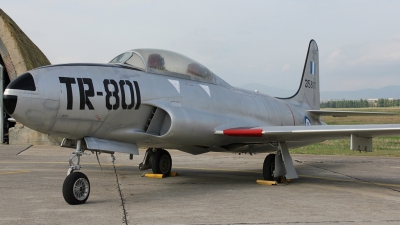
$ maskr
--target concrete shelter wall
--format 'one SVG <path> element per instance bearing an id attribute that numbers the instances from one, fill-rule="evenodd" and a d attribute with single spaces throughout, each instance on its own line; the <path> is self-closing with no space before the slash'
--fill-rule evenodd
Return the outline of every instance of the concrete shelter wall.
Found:
<path id="1" fill-rule="evenodd" d="M 4 11 L 0 9 L 0 38 L 8 52 L 10 58 L 15 71 L 8 71 L 11 80 L 15 79 L 19 75 L 27 71 L 41 66 L 50 65 L 51 63 L 43 53 L 29 38 L 19 27 Z M 3 54 L 2 56 L 4 61 Z"/>
<path id="2" fill-rule="evenodd" d="M 4 63 L 4 65 L 10 81 L 14 80 L 18 76 L 26 72 L 35 68 L 52 64 L 43 53 L 29 38 L 9 16 L 4 11 L 0 9 L 0 54 Z M 45 134 L 37 132 L 17 123 L 15 127 L 9 129 L 8 135 L 10 144 L 22 144 L 45 145 L 58 145 L 60 138 L 56 137 L 51 137 Z"/>

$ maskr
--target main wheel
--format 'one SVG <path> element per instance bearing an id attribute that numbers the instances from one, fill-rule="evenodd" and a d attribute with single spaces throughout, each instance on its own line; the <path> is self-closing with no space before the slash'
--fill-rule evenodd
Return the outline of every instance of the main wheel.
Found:
<path id="1" fill-rule="evenodd" d="M 263 174 L 264 180 L 266 180 L 275 181 L 279 179 L 277 178 L 275 178 L 273 173 L 275 169 L 275 154 L 270 154 L 265 158 L 263 166 Z"/>
<path id="2" fill-rule="evenodd" d="M 170 173 L 172 165 L 172 160 L 170 155 L 169 152 L 163 149 L 158 149 L 154 154 L 152 158 L 153 158 L 152 165 L 152 169 L 153 173 L 158 174 L 162 174 L 167 175 Z"/>
<path id="3" fill-rule="evenodd" d="M 90 192 L 90 185 L 89 180 L 86 175 L 80 172 L 74 172 L 69 175 L 68 175 L 64 181 L 62 190 L 64 199 L 68 204 L 73 205 L 82 204 L 86 202 L 89 196 Z"/>

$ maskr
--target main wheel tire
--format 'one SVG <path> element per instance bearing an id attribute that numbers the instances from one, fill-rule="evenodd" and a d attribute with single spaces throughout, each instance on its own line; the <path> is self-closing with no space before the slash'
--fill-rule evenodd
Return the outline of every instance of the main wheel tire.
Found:
<path id="1" fill-rule="evenodd" d="M 90 185 L 89 180 L 86 175 L 80 172 L 74 172 L 70 174 L 69 174 L 64 181 L 62 190 L 64 199 L 68 204 L 73 205 L 82 204 L 86 202 L 89 196 L 90 192 Z"/>
<path id="2" fill-rule="evenodd" d="M 172 164 L 172 160 L 170 155 L 169 152 L 163 149 L 158 149 L 154 154 L 152 158 L 152 169 L 153 173 L 158 174 L 162 174 L 167 175 L 171 172 Z"/>
<path id="3" fill-rule="evenodd" d="M 275 154 L 270 154 L 265 158 L 263 166 L 263 174 L 264 180 L 266 180 L 275 181 L 279 179 L 277 178 L 275 178 L 273 173 L 275 169 Z"/>

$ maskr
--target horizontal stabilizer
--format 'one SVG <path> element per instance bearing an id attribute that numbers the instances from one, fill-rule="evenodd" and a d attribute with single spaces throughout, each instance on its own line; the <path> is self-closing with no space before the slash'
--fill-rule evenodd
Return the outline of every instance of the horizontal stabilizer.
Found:
<path id="1" fill-rule="evenodd" d="M 397 113 L 379 112 L 373 112 L 355 111 L 338 111 L 320 110 L 308 110 L 309 113 L 319 116 L 329 116 L 338 117 L 357 116 L 380 116 L 385 115 L 387 116 L 398 115 Z"/>

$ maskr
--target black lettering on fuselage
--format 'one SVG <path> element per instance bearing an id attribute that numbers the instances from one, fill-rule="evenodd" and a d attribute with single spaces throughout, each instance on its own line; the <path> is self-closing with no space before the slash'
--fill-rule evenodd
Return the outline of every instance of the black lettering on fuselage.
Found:
<path id="1" fill-rule="evenodd" d="M 119 97 L 118 93 L 119 91 L 117 83 L 113 80 L 112 79 L 110 80 L 104 80 L 103 82 L 106 93 L 106 98 L 105 96 L 106 102 L 106 108 L 109 110 L 117 110 L 119 107 Z M 109 90 L 109 84 L 111 84 L 112 85 L 114 90 L 112 91 Z M 115 103 L 113 104 L 111 104 L 111 97 L 114 97 L 115 101 Z"/>
<path id="2" fill-rule="evenodd" d="M 85 105 L 88 106 L 89 110 L 94 110 L 94 108 L 90 100 L 89 101 L 89 97 L 94 97 L 94 90 L 92 80 L 89 78 L 77 78 L 79 88 L 80 98 L 80 109 L 83 110 L 85 109 Z M 89 88 L 86 91 L 84 88 L 84 84 L 88 85 Z"/>
<path id="3" fill-rule="evenodd" d="M 72 84 L 75 84 L 75 78 L 63 77 L 59 77 L 60 83 L 64 83 L 66 84 L 67 96 L 67 110 L 72 110 L 73 100 L 72 88 Z"/>
<path id="4" fill-rule="evenodd" d="M 134 96 L 135 98 L 135 96 L 132 83 L 128 80 L 120 80 L 119 83 L 121 91 L 121 97 L 122 97 L 121 101 L 121 105 L 123 109 L 132 109 L 135 103 Z M 126 99 L 124 86 L 127 85 L 129 88 L 131 100 L 131 104 L 129 105 L 126 104 Z"/>
<path id="5" fill-rule="evenodd" d="M 137 99 L 137 104 L 135 108 L 135 110 L 139 109 L 141 102 L 141 96 L 139 86 L 137 81 L 134 81 L 135 89 L 136 89 Z"/>
<path id="6" fill-rule="evenodd" d="M 123 110 L 129 110 L 133 108 L 136 104 L 135 110 L 139 109 L 141 102 L 141 96 L 138 82 L 134 80 L 132 85 L 132 82 L 128 80 L 121 80 L 117 83 L 114 79 L 104 79 L 103 82 L 105 94 L 105 105 L 108 110 L 117 110 L 121 105 Z M 87 105 L 88 110 L 94 110 L 94 107 L 92 103 L 89 98 L 97 96 L 103 96 L 103 91 L 96 91 L 91 78 L 78 78 L 64 77 L 59 77 L 60 83 L 66 84 L 67 98 L 67 110 L 73 110 L 73 99 L 72 84 L 78 84 L 79 91 L 80 105 L 79 110 L 85 110 Z M 127 97 L 129 95 L 131 100 L 129 106 L 127 103 Z M 128 89 L 125 89 L 125 86 L 128 86 Z M 135 92 L 136 94 L 136 102 L 135 100 Z M 84 86 L 87 85 L 87 88 Z M 121 95 L 119 94 L 121 91 Z"/>

